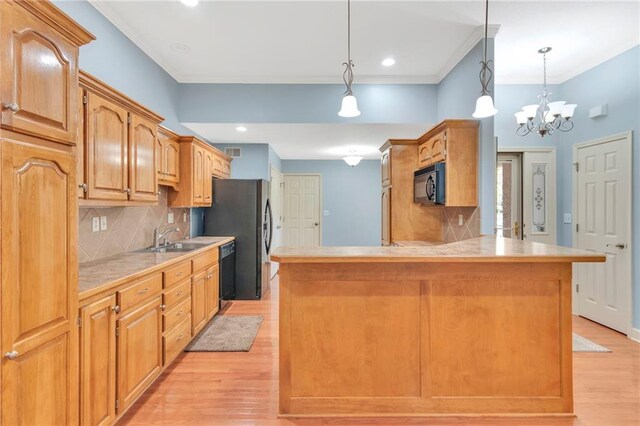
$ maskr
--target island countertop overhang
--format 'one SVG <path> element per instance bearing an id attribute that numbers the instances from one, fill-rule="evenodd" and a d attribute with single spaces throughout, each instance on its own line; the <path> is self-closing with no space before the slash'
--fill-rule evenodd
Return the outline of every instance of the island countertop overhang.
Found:
<path id="1" fill-rule="evenodd" d="M 322 247 L 304 248 L 280 247 L 271 254 L 271 260 L 280 263 L 538 263 L 603 262 L 607 259 L 604 254 L 540 243 L 490 236 L 482 237 L 446 244 L 422 247 Z"/>

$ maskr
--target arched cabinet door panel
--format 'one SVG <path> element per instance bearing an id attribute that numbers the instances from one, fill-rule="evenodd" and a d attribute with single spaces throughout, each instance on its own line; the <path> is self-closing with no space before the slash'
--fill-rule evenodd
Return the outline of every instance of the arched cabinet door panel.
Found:
<path id="1" fill-rule="evenodd" d="M 130 135 L 129 143 L 130 155 L 129 169 L 130 185 L 130 194 L 129 199 L 132 201 L 157 201 L 158 197 L 157 173 L 156 166 L 157 125 L 134 114 L 131 114 Z"/>
<path id="2" fill-rule="evenodd" d="M 77 95 L 77 59 L 78 48 L 43 22 L 14 2 L 2 1 L 2 21 L 0 25 L 1 41 L 1 72 L 3 76 L 0 90 L 2 107 L 1 122 L 3 127 L 17 132 L 70 144 L 77 144 Z"/>
<path id="3" fill-rule="evenodd" d="M 2 384 L 1 413 L 1 424 L 77 424 L 78 408 L 78 339 L 75 321 L 77 313 L 77 253 L 76 163 L 73 155 L 60 151 L 3 140 L 1 144 L 2 155 L 1 182 L 1 252 L 2 292 L 0 300 L 2 316 L 0 353 L 7 354 L 1 365 Z"/>

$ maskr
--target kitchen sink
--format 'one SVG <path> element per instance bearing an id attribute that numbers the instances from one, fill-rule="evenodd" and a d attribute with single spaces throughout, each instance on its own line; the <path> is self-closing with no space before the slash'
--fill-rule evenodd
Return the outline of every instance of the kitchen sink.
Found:
<path id="1" fill-rule="evenodd" d="M 195 243 L 175 243 L 171 244 L 157 247 L 151 247 L 144 249 L 138 251 L 141 252 L 166 253 L 175 252 L 188 252 L 202 248 L 209 244 Z"/>

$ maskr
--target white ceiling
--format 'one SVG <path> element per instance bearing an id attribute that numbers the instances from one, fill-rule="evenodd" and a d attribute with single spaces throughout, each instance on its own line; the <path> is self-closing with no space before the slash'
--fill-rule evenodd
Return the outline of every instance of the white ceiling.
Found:
<path id="1" fill-rule="evenodd" d="M 269 143 L 282 159 L 326 159 L 333 160 L 341 158 L 353 150 L 368 159 L 375 159 L 380 157 L 379 148 L 390 138 L 404 139 L 405 138 L 414 139 L 421 135 L 433 126 L 432 124 L 281 124 L 247 124 L 248 131 L 242 134 L 236 130 L 236 124 L 203 123 L 184 123 L 184 125 L 214 143 L 234 144 L 255 143 Z"/>

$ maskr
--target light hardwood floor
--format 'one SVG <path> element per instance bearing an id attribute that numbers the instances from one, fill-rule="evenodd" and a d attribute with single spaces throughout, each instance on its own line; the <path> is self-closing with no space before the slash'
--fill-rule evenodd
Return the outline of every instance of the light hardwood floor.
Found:
<path id="1" fill-rule="evenodd" d="M 249 353 L 183 353 L 152 387 L 141 397 L 121 420 L 120 424 L 140 425 L 157 424 L 186 425 L 344 425 L 349 424 L 366 425 L 375 424 L 396 425 L 403 424 L 422 425 L 604 425 L 619 426 L 640 424 L 640 345 L 615 332 L 579 317 L 574 317 L 574 331 L 585 337 L 611 349 L 613 353 L 574 353 L 574 393 L 576 418 L 396 418 L 374 419 L 370 418 L 278 419 L 278 279 L 272 282 L 271 292 L 261 302 L 243 301 L 233 303 L 224 315 L 264 315 L 264 322 Z"/>

